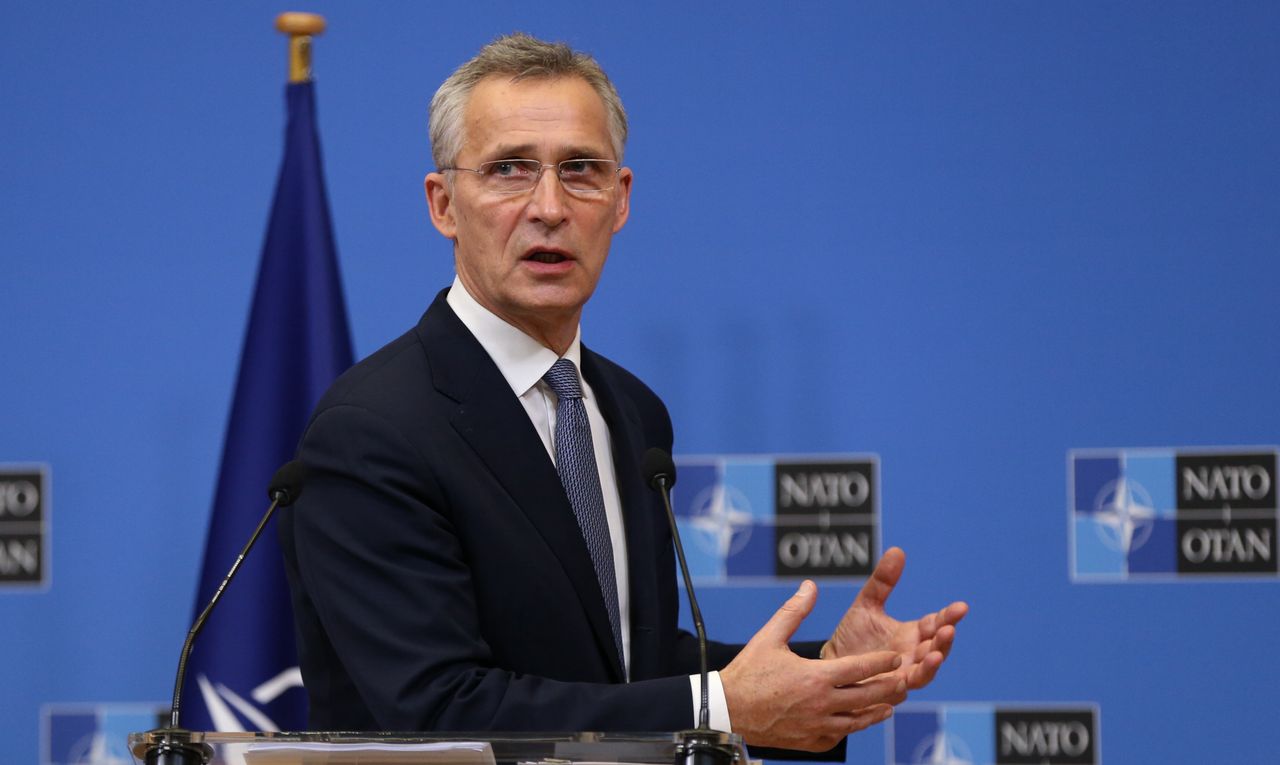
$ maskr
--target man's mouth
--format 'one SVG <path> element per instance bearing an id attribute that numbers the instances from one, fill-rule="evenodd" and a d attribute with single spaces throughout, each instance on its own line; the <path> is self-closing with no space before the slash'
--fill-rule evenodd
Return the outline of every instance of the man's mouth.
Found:
<path id="1" fill-rule="evenodd" d="M 561 263 L 569 259 L 565 254 L 557 251 L 549 250 L 534 250 L 526 255 L 524 259 L 540 263 L 553 264 Z"/>

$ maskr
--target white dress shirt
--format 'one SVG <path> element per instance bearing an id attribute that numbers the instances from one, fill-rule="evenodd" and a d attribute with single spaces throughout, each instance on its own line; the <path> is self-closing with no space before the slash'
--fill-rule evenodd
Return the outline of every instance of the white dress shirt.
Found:
<path id="1" fill-rule="evenodd" d="M 477 302 L 456 276 L 447 297 L 447 303 L 492 359 L 526 411 L 553 463 L 555 459 L 553 436 L 555 427 L 557 396 L 541 378 L 560 357 Z M 625 531 L 609 432 L 591 387 L 582 379 L 583 401 L 588 416 L 613 553 L 625 671 L 629 681 L 630 651 L 629 587 Z M 730 722 L 719 674 L 713 671 L 708 678 L 712 728 L 730 732 Z M 581 380 L 581 327 L 563 357 L 573 362 Z M 700 677 L 695 674 L 690 677 L 695 717 L 700 704 Z"/>

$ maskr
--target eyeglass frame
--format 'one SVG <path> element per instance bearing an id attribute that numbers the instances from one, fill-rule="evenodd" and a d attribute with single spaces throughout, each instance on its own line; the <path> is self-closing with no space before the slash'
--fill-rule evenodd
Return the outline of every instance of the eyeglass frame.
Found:
<path id="1" fill-rule="evenodd" d="M 453 166 L 437 168 L 437 172 L 462 171 L 474 173 L 484 179 L 484 168 L 497 164 L 515 162 L 531 164 L 538 163 L 538 172 L 529 188 L 515 191 L 501 191 L 489 189 L 488 193 L 506 196 L 512 196 L 532 191 L 536 189 L 547 168 L 556 168 L 556 178 L 567 193 L 574 194 L 595 194 L 611 191 L 617 187 L 617 178 L 623 168 L 620 162 L 604 158 L 584 157 L 568 159 L 552 164 L 541 163 L 538 159 L 511 157 L 484 162 L 477 168 L 468 168 Z M 560 168 L 568 162 L 589 162 L 612 163 L 615 167 L 613 171 L 614 184 L 600 189 L 577 189 L 569 187 L 560 176 Z"/>

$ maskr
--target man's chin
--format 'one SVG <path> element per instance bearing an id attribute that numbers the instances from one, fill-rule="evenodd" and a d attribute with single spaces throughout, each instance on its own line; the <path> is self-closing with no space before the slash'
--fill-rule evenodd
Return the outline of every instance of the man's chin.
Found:
<path id="1" fill-rule="evenodd" d="M 521 275 L 510 294 L 515 304 L 531 311 L 545 311 L 562 313 L 568 311 L 579 311 L 593 295 L 595 282 L 588 283 L 580 269 L 568 273 L 555 275 Z"/>

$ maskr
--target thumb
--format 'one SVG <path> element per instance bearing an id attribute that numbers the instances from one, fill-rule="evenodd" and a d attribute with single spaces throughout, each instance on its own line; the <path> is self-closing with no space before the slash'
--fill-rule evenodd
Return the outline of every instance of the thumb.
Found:
<path id="1" fill-rule="evenodd" d="M 804 580 L 796 592 L 782 605 L 762 628 L 756 633 L 751 642 L 759 640 L 776 645 L 786 645 L 799 626 L 812 610 L 816 601 L 817 587 L 811 580 Z"/>

